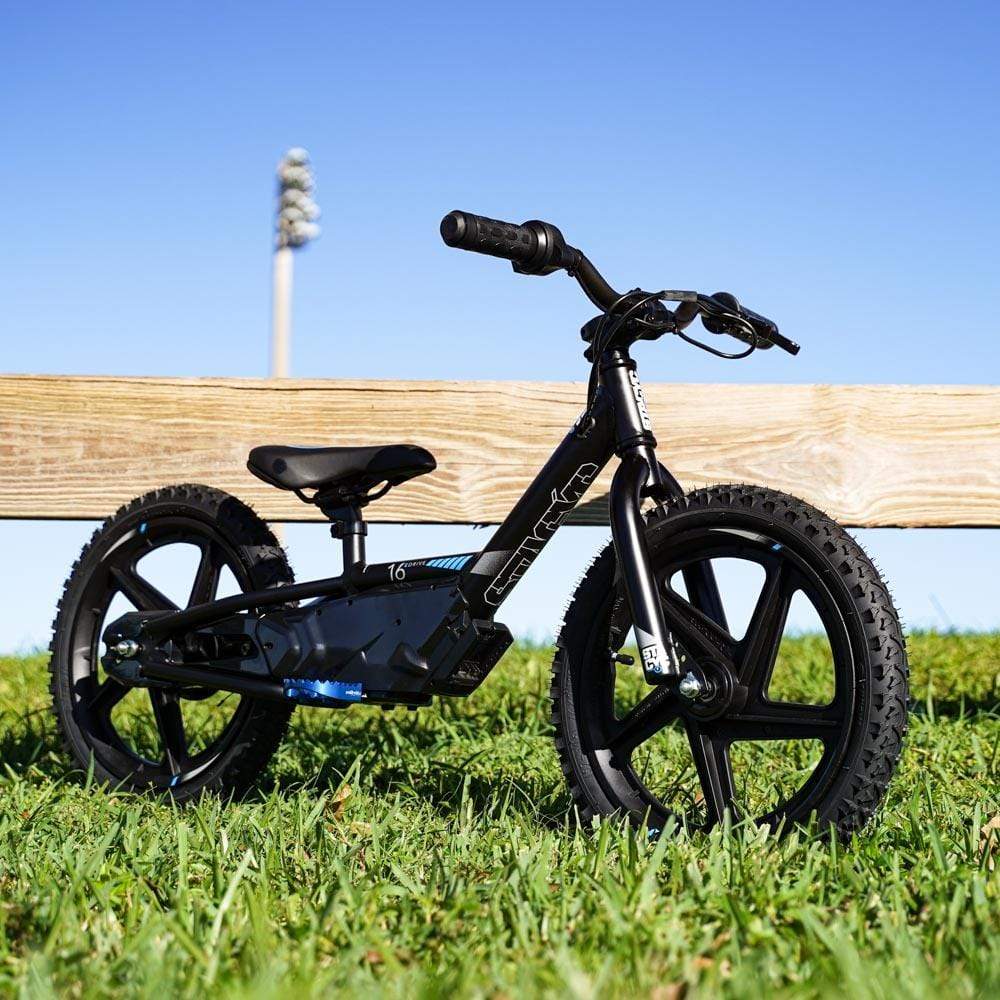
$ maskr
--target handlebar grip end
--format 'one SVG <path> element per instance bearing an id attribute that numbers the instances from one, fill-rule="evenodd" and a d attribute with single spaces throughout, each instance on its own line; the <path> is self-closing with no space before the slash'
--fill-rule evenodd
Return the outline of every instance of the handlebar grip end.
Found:
<path id="1" fill-rule="evenodd" d="M 449 246 L 510 260 L 516 263 L 529 261 L 535 254 L 538 248 L 537 234 L 528 226 L 505 222 L 461 211 L 453 211 L 443 218 L 440 227 L 441 238 Z"/>
<path id="2" fill-rule="evenodd" d="M 468 230 L 466 219 L 466 213 L 459 211 L 453 211 L 444 216 L 440 224 L 440 233 L 443 240 L 448 246 L 461 247 Z"/>
<path id="3" fill-rule="evenodd" d="M 796 342 L 785 337 L 776 331 L 770 338 L 774 344 L 793 356 L 797 355 L 801 350 L 801 346 Z"/>

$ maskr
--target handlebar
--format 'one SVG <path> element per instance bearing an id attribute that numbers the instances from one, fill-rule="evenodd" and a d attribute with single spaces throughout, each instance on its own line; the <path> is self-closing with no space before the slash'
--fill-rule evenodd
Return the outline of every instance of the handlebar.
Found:
<path id="1" fill-rule="evenodd" d="M 575 279 L 592 303 L 606 313 L 624 298 L 607 282 L 586 256 L 578 249 L 568 245 L 559 229 L 541 220 L 530 220 L 522 224 L 509 223 L 461 211 L 452 211 L 441 220 L 440 231 L 443 240 L 448 246 L 510 260 L 515 271 L 522 274 L 545 275 L 564 270 Z M 710 297 L 693 293 L 661 293 L 658 297 L 682 301 L 676 314 L 663 310 L 673 323 L 664 321 L 662 332 L 679 331 L 700 313 L 705 328 L 715 333 L 727 333 L 747 343 L 766 348 L 775 345 L 794 355 L 799 352 L 799 345 L 781 335 L 773 321 L 742 306 L 734 296 L 723 292 Z"/>
<path id="2" fill-rule="evenodd" d="M 441 220 L 440 231 L 443 240 L 448 246 L 511 260 L 515 271 L 522 274 L 547 275 L 563 268 L 577 280 L 584 292 L 594 305 L 606 312 L 620 297 L 580 250 L 568 245 L 558 227 L 538 220 L 531 220 L 520 225 L 460 211 L 452 211 Z"/>

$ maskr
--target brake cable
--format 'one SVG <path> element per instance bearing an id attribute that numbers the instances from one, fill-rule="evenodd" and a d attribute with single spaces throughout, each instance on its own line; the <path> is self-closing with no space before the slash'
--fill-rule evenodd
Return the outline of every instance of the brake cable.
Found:
<path id="1" fill-rule="evenodd" d="M 581 419 L 585 427 L 589 424 L 596 399 L 596 393 L 599 382 L 600 360 L 605 350 L 611 343 L 614 337 L 631 316 L 651 301 L 660 299 L 662 293 L 642 293 L 641 289 L 634 289 L 619 296 L 605 312 L 600 326 L 595 334 L 591 349 L 593 357 L 590 377 L 588 382 L 587 405 Z M 631 297 L 637 295 L 642 296 L 622 314 L 611 329 L 607 329 L 608 323 L 614 312 Z"/>
<path id="2" fill-rule="evenodd" d="M 675 301 L 673 296 L 677 294 L 664 290 L 654 293 L 644 293 L 638 288 L 620 295 L 606 310 L 591 344 L 592 366 L 588 383 L 587 404 L 580 421 L 582 427 L 590 426 L 599 382 L 600 360 L 604 352 L 613 341 L 614 337 L 629 319 L 651 301 Z M 743 317 L 730 312 L 722 312 L 718 318 L 736 322 L 745 329 L 751 338 L 746 350 L 738 353 L 732 353 L 721 351 L 686 334 L 676 326 L 663 325 L 662 332 L 672 332 L 686 342 L 717 357 L 727 360 L 740 360 L 752 354 L 759 347 L 759 335 L 755 327 Z M 641 296 L 620 315 L 609 330 L 608 325 L 615 312 L 632 296 Z M 642 318 L 633 320 L 650 330 L 658 330 L 658 325 Z"/>
<path id="3" fill-rule="evenodd" d="M 740 317 L 732 316 L 732 318 L 738 320 L 749 332 L 752 339 L 746 350 L 738 353 L 730 353 L 719 350 L 686 334 L 680 330 L 675 330 L 674 333 L 686 342 L 717 357 L 728 360 L 739 360 L 747 357 L 759 347 L 759 337 L 757 331 L 751 325 L 744 322 Z"/>

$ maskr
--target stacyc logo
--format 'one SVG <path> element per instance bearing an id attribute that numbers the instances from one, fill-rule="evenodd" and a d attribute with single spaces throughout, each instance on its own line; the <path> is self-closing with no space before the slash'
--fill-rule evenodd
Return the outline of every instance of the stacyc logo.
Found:
<path id="1" fill-rule="evenodd" d="M 646 430 L 652 431 L 651 422 L 643 390 L 635 370 L 629 370 L 628 374 L 629 380 L 638 410 L 642 427 Z"/>
<path id="2" fill-rule="evenodd" d="M 658 644 L 654 643 L 641 648 L 641 653 L 643 669 L 648 673 L 655 674 L 663 674 L 665 671 L 665 664 Z"/>

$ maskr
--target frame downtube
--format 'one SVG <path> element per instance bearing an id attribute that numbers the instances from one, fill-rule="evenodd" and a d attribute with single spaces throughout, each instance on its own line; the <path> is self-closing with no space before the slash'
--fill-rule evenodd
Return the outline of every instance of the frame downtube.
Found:
<path id="1" fill-rule="evenodd" d="M 600 391 L 595 405 L 590 426 L 577 425 L 568 433 L 479 555 L 462 574 L 461 588 L 469 602 L 474 617 L 492 619 L 496 611 L 613 455 L 613 408 L 607 393 Z"/>

